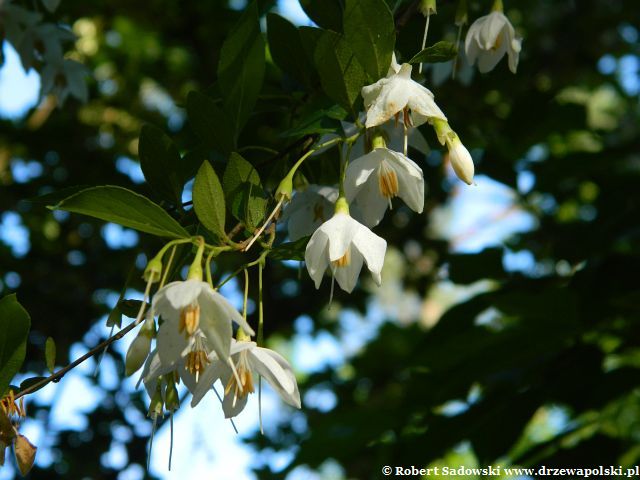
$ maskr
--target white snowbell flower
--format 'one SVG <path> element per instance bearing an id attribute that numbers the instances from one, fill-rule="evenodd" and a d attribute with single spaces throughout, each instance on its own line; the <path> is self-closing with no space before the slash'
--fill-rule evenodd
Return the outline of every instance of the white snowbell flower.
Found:
<path id="1" fill-rule="evenodd" d="M 349 293 L 354 289 L 364 261 L 377 285 L 381 285 L 381 271 L 383 266 L 387 243 L 384 239 L 374 234 L 371 230 L 354 219 L 349 214 L 349 208 L 345 198 L 339 198 L 336 204 L 336 212 L 331 219 L 321 225 L 312 236 L 307 245 L 305 255 L 305 262 L 309 273 L 318 289 L 328 267 L 341 288 Z"/>
<path id="2" fill-rule="evenodd" d="M 424 205 L 424 182 L 423 173 L 419 166 L 403 154 L 388 149 L 384 147 L 379 147 L 351 162 L 347 168 L 344 185 L 347 202 L 355 201 L 362 213 L 364 224 L 371 228 L 376 225 L 382 220 L 387 208 L 391 206 L 391 198 L 399 196 L 410 208 L 418 213 L 422 213 Z"/>
<path id="3" fill-rule="evenodd" d="M 228 364 L 214 358 L 211 364 L 205 371 L 193 394 L 191 406 L 196 406 L 219 378 L 225 386 L 222 407 L 226 418 L 230 418 L 239 414 L 246 405 L 249 394 L 254 392 L 254 376 L 259 375 L 265 378 L 285 402 L 296 408 L 301 408 L 301 401 L 296 379 L 290 364 L 279 353 L 266 348 L 258 347 L 256 343 L 251 341 L 237 341 L 233 338 L 231 346 L 231 358 L 238 376 L 234 375 Z"/>
<path id="4" fill-rule="evenodd" d="M 157 336 L 157 347 L 160 361 L 168 368 L 182 360 L 189 371 L 196 376 L 202 372 L 208 362 L 208 354 L 213 349 L 221 359 L 229 359 L 233 321 L 249 334 L 253 336 L 254 332 L 236 309 L 207 283 L 196 279 L 170 283 L 158 291 L 154 297 L 152 307 L 153 313 L 161 316 L 164 321 L 159 328 Z"/>
<path id="5" fill-rule="evenodd" d="M 296 193 L 290 203 L 285 207 L 281 221 L 287 221 L 288 234 L 290 241 L 295 241 L 299 239 L 310 235 L 323 223 L 332 216 L 335 203 L 338 197 L 338 189 L 330 186 L 322 186 L 311 184 L 304 191 Z"/>
<path id="6" fill-rule="evenodd" d="M 398 72 L 382 79 L 371 85 L 363 87 L 361 92 L 367 112 L 366 127 L 368 128 L 383 124 L 397 114 L 403 111 L 405 124 L 416 126 L 420 125 L 435 118 L 446 120 L 445 115 L 435 103 L 433 93 L 423 86 L 411 79 L 412 65 L 403 63 Z M 393 64 L 390 68 L 390 72 L 394 69 Z M 412 115 L 407 114 L 409 109 Z"/>
<path id="7" fill-rule="evenodd" d="M 479 71 L 485 73 L 492 70 L 507 52 L 509 68 L 515 75 L 517 68 L 522 39 L 516 36 L 515 31 L 507 17 L 500 11 L 493 11 L 488 15 L 478 18 L 470 27 L 465 38 L 465 51 L 470 65 L 474 64 L 477 59 Z"/>

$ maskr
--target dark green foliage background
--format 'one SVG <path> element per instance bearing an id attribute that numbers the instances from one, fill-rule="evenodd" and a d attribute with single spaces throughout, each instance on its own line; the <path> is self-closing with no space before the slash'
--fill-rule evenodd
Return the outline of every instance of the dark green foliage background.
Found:
<path id="1" fill-rule="evenodd" d="M 315 385 L 331 386 L 339 404 L 327 414 L 303 407 L 309 428 L 301 435 L 284 423 L 275 436 L 253 439 L 258 446 L 298 447 L 294 463 L 315 467 L 331 457 L 343 465 L 350 479 L 379 478 L 381 465 L 427 465 L 466 440 L 482 465 L 502 460 L 526 466 L 634 465 L 639 462 L 640 414 L 640 193 L 640 142 L 638 134 L 638 99 L 624 92 L 615 74 L 601 74 L 596 67 L 602 56 L 639 55 L 639 45 L 623 39 L 621 27 L 640 24 L 637 2 L 591 0 L 506 1 L 506 11 L 525 38 L 517 76 L 509 73 L 504 59 L 490 75 L 475 75 L 469 86 L 450 80 L 432 88 L 450 123 L 469 148 L 483 150 L 475 170 L 516 189 L 517 169 L 531 170 L 536 180 L 533 189 L 516 201 L 539 220 L 537 229 L 508 240 L 510 250 L 531 250 L 539 267 L 529 275 L 503 271 L 500 248 L 469 255 L 448 255 L 446 245 L 423 236 L 432 210 L 447 201 L 450 192 L 440 162 L 427 161 L 414 151 L 411 156 L 424 170 L 429 191 L 423 216 L 415 215 L 400 229 L 389 215 L 375 231 L 401 250 L 408 239 L 416 239 L 434 266 L 426 272 L 408 263 L 405 286 L 427 295 L 440 267 L 447 264 L 451 281 L 465 285 L 489 277 L 498 287 L 450 309 L 432 330 L 388 324 L 351 363 L 351 376 L 328 370 L 300 382 L 302 393 Z M 102 94 L 92 79 L 90 103 L 83 106 L 72 102 L 53 112 L 42 126 L 33 131 L 27 122 L 0 121 L 0 207 L 19 213 L 30 232 L 31 250 L 26 258 L 15 258 L 8 247 L 0 246 L 0 272 L 17 271 L 23 280 L 16 293 L 33 320 L 24 370 L 45 373 L 45 339 L 56 339 L 59 364 L 69 362 L 68 350 L 108 308 L 92 294 L 99 288 L 119 292 L 139 251 L 154 252 L 162 245 L 158 239 L 143 234 L 137 247 L 111 251 L 99 235 L 101 222 L 74 214 L 59 224 L 42 204 L 24 201 L 50 191 L 80 185 L 120 185 L 149 196 L 168 208 L 186 227 L 194 223 L 194 213 L 167 203 L 175 193 L 173 179 L 160 191 L 134 184 L 114 168 L 117 156 L 130 154 L 144 122 L 168 132 L 166 117 L 143 106 L 137 91 L 145 78 L 156 81 L 187 111 L 219 93 L 217 68 L 222 42 L 240 16 L 223 1 L 63 1 L 56 18 L 70 24 L 84 16 L 97 24 L 98 53 L 83 60 L 92 69 L 109 61 L 119 88 L 114 96 Z M 305 65 L 293 64 L 289 76 L 267 57 L 262 89 L 236 145 L 264 145 L 283 153 L 272 155 L 250 149 L 240 153 L 255 167 L 265 187 L 272 189 L 305 147 L 306 131 L 295 133 L 303 118 L 323 108 L 332 113 L 312 121 L 316 132 L 336 125 L 334 102 L 322 94 L 320 76 L 307 56 Z M 109 449 L 111 425 L 126 423 L 114 389 L 88 417 L 90 428 L 83 432 L 51 432 L 61 456 L 57 470 L 33 470 L 31 478 L 115 478 L 118 472 L 101 467 L 100 455 Z M 293 321 L 303 313 L 315 318 L 315 328 L 332 330 L 336 326 L 321 314 L 328 297 L 328 281 L 318 293 L 303 275 L 298 296 L 286 296 L 280 286 L 296 273 L 275 260 L 265 269 L 266 335 L 291 335 Z M 191 179 L 205 157 L 209 159 L 221 180 L 232 137 L 204 138 L 198 126 L 188 123 L 170 135 L 183 157 L 176 179 Z M 621 101 L 613 107 L 614 129 L 602 129 L 590 122 L 586 106 L 559 100 L 558 94 L 570 86 L 585 89 L 588 97 L 604 85 L 616 91 Z M 405 62 L 418 52 L 424 22 L 414 2 L 401 1 L 395 13 L 397 51 Z M 541 406 L 562 406 L 571 418 L 561 433 L 537 445 L 522 436 L 524 427 Z M 441 1 L 431 23 L 430 42 L 455 39 L 455 2 Z M 318 25 L 340 31 L 342 1 L 302 1 Z M 14 156 L 42 162 L 44 174 L 22 185 L 12 180 L 8 164 Z M 335 151 L 304 165 L 303 173 L 311 181 L 335 181 Z M 472 386 L 481 393 L 468 409 L 457 415 L 443 415 L 438 407 L 451 400 L 466 399 Z M 130 461 L 144 464 L 146 438 L 135 437 L 126 445 Z M 222 257 L 216 276 L 235 269 L 247 259 L 238 254 Z M 358 289 L 352 296 L 340 295 L 338 301 L 364 311 L 367 292 Z M 502 317 L 490 326 L 476 324 L 476 316 L 492 306 Z M 315 33 L 303 30 L 290 55 L 302 55 Z M 550 154 L 536 162 L 522 160 L 533 145 L 544 145 Z M 576 131 L 584 131 L 599 147 L 585 152 L 584 143 L 573 141 Z M 65 260 L 73 249 L 84 253 L 87 262 L 74 267 Z M 471 2 L 471 20 L 487 12 L 490 2 Z M 112 29 L 120 33 L 121 44 L 109 46 L 104 35 Z M 268 17 L 267 24 L 294 34 L 279 18 Z M 146 398 L 137 394 L 127 400 L 146 412 Z M 427 125 L 420 129 L 436 151 L 437 141 Z M 261 15 L 273 9 L 274 0 L 257 4 Z M 47 409 L 32 407 L 29 415 L 46 418 Z M 99 144 L 100 134 L 114 137 L 112 145 Z M 52 221 L 58 224 L 59 235 L 46 235 Z M 580 216 L 580 206 L 588 206 L 596 216 Z M 260 478 L 279 478 L 284 475 L 261 471 Z M 567 272 L 554 268 L 560 260 L 570 265 Z M 123 372 L 123 359 L 109 351 Z M 227 216 L 227 232 L 236 221 Z M 84 338 L 92 347 L 99 339 Z"/>

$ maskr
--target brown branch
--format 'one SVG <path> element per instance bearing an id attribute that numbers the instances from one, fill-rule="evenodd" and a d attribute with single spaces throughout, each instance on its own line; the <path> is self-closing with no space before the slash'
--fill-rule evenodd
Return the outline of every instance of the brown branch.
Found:
<path id="1" fill-rule="evenodd" d="M 59 381 L 66 373 L 86 360 L 100 352 L 112 343 L 123 337 L 136 326 L 137 326 L 135 320 L 115 335 L 102 342 L 85 354 L 73 362 L 54 373 L 48 377 L 40 381 L 21 391 L 14 396 L 16 400 L 25 395 L 35 392 L 49 383 Z"/>

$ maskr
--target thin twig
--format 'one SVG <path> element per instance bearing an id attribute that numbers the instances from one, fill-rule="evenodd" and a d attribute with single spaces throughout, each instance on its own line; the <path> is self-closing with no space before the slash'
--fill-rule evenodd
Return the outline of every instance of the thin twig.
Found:
<path id="1" fill-rule="evenodd" d="M 115 335 L 102 342 L 85 354 L 73 362 L 44 379 L 23 390 L 15 395 L 15 399 L 31 393 L 39 389 L 53 381 L 57 381 L 65 375 L 69 371 L 93 356 L 100 352 L 107 346 L 123 337 L 136 326 L 137 326 L 135 320 Z"/>

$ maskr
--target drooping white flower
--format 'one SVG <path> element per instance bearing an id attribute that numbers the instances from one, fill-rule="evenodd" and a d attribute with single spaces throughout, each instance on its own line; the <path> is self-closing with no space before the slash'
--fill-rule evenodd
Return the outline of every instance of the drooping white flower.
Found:
<path id="1" fill-rule="evenodd" d="M 365 226 L 372 227 L 376 225 L 381 221 L 392 198 L 398 196 L 413 210 L 421 214 L 424 206 L 424 182 L 423 173 L 419 166 L 403 154 L 384 148 L 375 148 L 374 150 L 350 163 L 346 172 L 344 185 L 346 197 L 349 202 L 354 201 L 361 210 Z"/>
<path id="2" fill-rule="evenodd" d="M 157 338 L 157 346 L 160 360 L 164 366 L 171 366 L 183 359 L 188 370 L 195 375 L 204 369 L 208 353 L 213 349 L 221 359 L 228 359 L 232 334 L 232 321 L 252 336 L 254 332 L 236 309 L 207 283 L 196 279 L 185 281 L 178 281 L 170 283 L 157 292 L 153 299 L 152 312 L 161 316 L 164 321 L 159 328 Z"/>
<path id="3" fill-rule="evenodd" d="M 229 365 L 214 357 L 211 364 L 205 371 L 193 394 L 191 405 L 196 406 L 219 378 L 225 387 L 222 406 L 226 418 L 230 418 L 239 414 L 246 405 L 249 394 L 255 392 L 254 377 L 258 375 L 264 377 L 286 403 L 297 408 L 301 408 L 301 401 L 295 375 L 289 363 L 281 355 L 274 351 L 266 348 L 258 347 L 255 342 L 247 341 L 237 341 L 233 339 L 231 346 L 231 356 L 237 375 L 234 375 Z"/>
<path id="4" fill-rule="evenodd" d="M 508 57 L 509 68 L 512 73 L 516 73 L 522 39 L 516 36 L 515 31 L 507 17 L 500 11 L 493 11 L 488 15 L 478 18 L 470 27 L 465 38 L 465 51 L 470 65 L 474 64 L 477 59 L 479 71 L 485 73 L 492 70 L 506 53 Z"/>
<path id="5" fill-rule="evenodd" d="M 296 193 L 290 203 L 285 207 L 281 221 L 287 221 L 288 234 L 290 241 L 295 241 L 306 236 L 310 235 L 323 223 L 332 216 L 335 203 L 338 197 L 338 189 L 330 186 L 322 186 L 311 184 L 304 191 Z"/>
<path id="6" fill-rule="evenodd" d="M 312 236 L 307 245 L 305 255 L 305 260 L 308 271 L 317 289 L 321 284 L 325 271 L 329 268 L 333 276 L 342 289 L 350 293 L 355 287 L 364 261 L 377 285 L 381 285 L 381 272 L 387 245 L 385 240 L 375 234 L 368 228 L 349 216 L 347 203 L 344 198 L 339 198 L 336 207 L 336 212 L 332 218 L 320 226 Z"/>
<path id="7" fill-rule="evenodd" d="M 434 118 L 446 120 L 445 115 L 435 103 L 433 93 L 423 86 L 411 79 L 412 65 L 403 63 L 398 72 L 382 79 L 371 85 L 363 87 L 361 92 L 367 112 L 366 127 L 368 128 L 382 124 L 400 112 L 404 113 L 404 120 L 407 126 L 411 125 L 418 126 Z M 389 70 L 394 70 L 392 65 Z"/>

